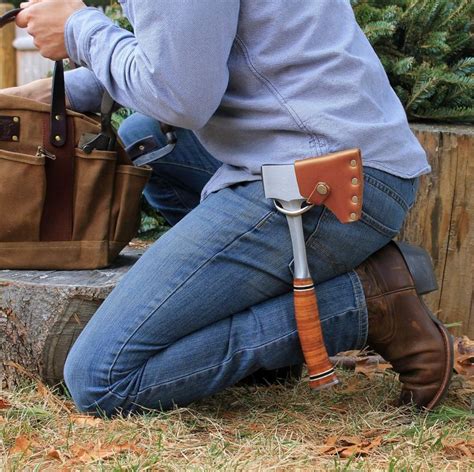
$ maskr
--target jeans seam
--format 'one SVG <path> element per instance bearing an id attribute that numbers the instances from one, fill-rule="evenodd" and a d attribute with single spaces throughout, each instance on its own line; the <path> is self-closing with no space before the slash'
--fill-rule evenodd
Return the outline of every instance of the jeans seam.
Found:
<path id="1" fill-rule="evenodd" d="M 110 366 L 107 378 L 109 386 L 112 382 L 112 371 L 121 353 L 130 340 L 136 333 L 156 312 L 167 301 L 174 295 L 193 277 L 219 255 L 221 254 L 235 243 L 247 235 L 255 230 L 262 220 L 266 220 L 274 211 L 268 211 L 259 221 L 248 230 L 241 234 L 240 234 L 230 242 L 224 246 L 221 250 L 215 253 L 212 257 L 207 259 L 177 286 L 154 308 L 151 311 L 132 332 L 120 348 Z"/>
<path id="2" fill-rule="evenodd" d="M 198 171 L 206 174 L 211 176 L 215 174 L 214 173 L 204 169 L 185 164 L 167 161 L 169 160 L 159 159 L 158 161 L 150 163 L 152 164 L 150 165 L 157 166 L 164 164 L 174 166 L 182 168 L 190 169 L 194 171 Z M 150 155 L 158 151 L 152 151 Z"/>
<path id="3" fill-rule="evenodd" d="M 215 161 L 216 165 L 211 169 L 205 171 L 211 175 L 213 175 L 217 170 L 221 164 L 206 150 L 197 137 L 194 132 L 190 131 L 189 132 L 191 138 L 198 147 L 202 148 L 204 156 L 200 157 L 205 157 L 210 165 L 214 164 L 211 160 L 211 159 Z"/>
<path id="4" fill-rule="evenodd" d="M 364 348 L 367 342 L 368 330 L 368 317 L 367 308 L 364 291 L 363 290 L 362 284 L 356 272 L 351 270 L 348 274 L 352 285 L 357 308 L 359 315 L 358 337 L 356 345 L 356 349 L 360 349 Z"/>
<path id="5" fill-rule="evenodd" d="M 389 227 L 384 225 L 364 211 L 362 211 L 360 221 L 364 224 L 370 228 L 391 239 L 397 234 L 399 230 L 394 228 Z"/>
<path id="6" fill-rule="evenodd" d="M 186 202 L 180 195 L 176 188 L 176 187 L 180 187 L 177 185 L 172 183 L 164 177 L 161 176 L 159 177 L 163 183 L 161 186 L 163 189 L 163 184 L 170 190 L 171 190 L 174 195 L 182 207 L 189 212 L 190 211 L 195 207 L 190 207 Z"/>

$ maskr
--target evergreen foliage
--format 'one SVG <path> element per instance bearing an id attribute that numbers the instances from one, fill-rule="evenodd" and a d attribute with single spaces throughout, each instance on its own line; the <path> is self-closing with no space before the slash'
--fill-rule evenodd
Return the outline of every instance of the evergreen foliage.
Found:
<path id="1" fill-rule="evenodd" d="M 474 122 L 474 58 L 472 28 L 472 19 L 474 11 L 474 2 L 470 0 L 352 0 L 356 18 L 381 60 L 389 77 L 391 83 L 403 104 L 410 120 L 420 120 Z"/>

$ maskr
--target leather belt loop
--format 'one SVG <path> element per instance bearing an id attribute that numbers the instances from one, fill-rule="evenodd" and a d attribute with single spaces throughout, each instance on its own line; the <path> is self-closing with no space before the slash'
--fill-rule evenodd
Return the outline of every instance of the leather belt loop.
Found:
<path id="1" fill-rule="evenodd" d="M 45 114 L 43 120 L 43 144 L 45 149 L 56 157 L 54 158 L 47 158 L 45 167 L 46 175 L 47 187 L 40 230 L 40 241 L 72 241 L 73 225 L 74 181 L 74 137 L 73 118 L 69 117 L 65 121 L 67 129 L 67 141 L 64 146 L 60 147 L 53 146 L 50 141 L 50 117 Z"/>

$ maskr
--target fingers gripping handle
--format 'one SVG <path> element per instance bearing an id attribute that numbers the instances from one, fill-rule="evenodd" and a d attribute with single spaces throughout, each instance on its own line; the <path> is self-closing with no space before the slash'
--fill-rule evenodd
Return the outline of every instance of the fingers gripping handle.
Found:
<path id="1" fill-rule="evenodd" d="M 312 389 L 320 389 L 338 384 L 338 380 L 334 371 L 334 367 L 330 361 L 325 346 L 320 321 L 316 295 L 312 279 L 294 279 L 294 298 L 295 314 L 300 341 L 306 363 L 309 373 L 309 384 Z"/>

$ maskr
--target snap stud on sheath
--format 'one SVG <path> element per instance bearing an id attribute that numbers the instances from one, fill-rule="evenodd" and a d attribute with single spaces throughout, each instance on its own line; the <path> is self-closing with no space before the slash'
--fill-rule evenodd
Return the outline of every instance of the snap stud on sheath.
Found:
<path id="1" fill-rule="evenodd" d="M 60 142 L 62 139 L 60 135 L 56 135 L 54 139 L 55 139 L 56 142 Z"/>
<path id="2" fill-rule="evenodd" d="M 352 202 L 356 204 L 359 202 L 359 198 L 357 196 L 353 196 L 352 198 Z"/>
<path id="3" fill-rule="evenodd" d="M 11 137 L 12 141 L 17 142 L 18 142 L 19 139 L 18 136 L 15 135 Z"/>
<path id="4" fill-rule="evenodd" d="M 355 221 L 357 218 L 357 214 L 355 213 L 351 213 L 350 218 L 351 221 Z"/>
<path id="5" fill-rule="evenodd" d="M 13 116 L 13 121 L 14 123 L 18 123 L 20 120 L 20 118 L 15 116 L 14 118 Z"/>
<path id="6" fill-rule="evenodd" d="M 353 167 L 356 167 L 357 165 L 357 161 L 355 160 L 351 160 L 350 164 L 352 168 Z"/>
<path id="7" fill-rule="evenodd" d="M 357 178 L 353 178 L 352 180 L 352 184 L 354 185 L 358 185 L 359 184 L 359 180 Z"/>

